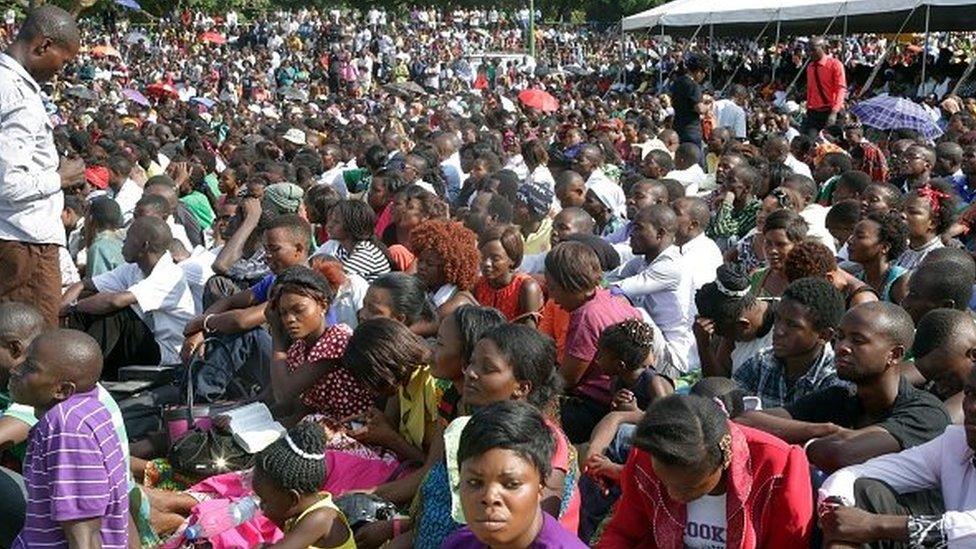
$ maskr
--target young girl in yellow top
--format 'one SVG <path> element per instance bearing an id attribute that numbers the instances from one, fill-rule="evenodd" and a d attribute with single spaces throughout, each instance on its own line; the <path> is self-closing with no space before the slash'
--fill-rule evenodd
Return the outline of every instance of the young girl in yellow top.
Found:
<path id="1" fill-rule="evenodd" d="M 285 435 L 259 453 L 256 459 L 253 476 L 253 488 L 260 500 L 263 514 L 285 532 L 285 538 L 267 548 L 280 549 L 356 549 L 356 544 L 345 517 L 333 502 L 331 493 L 320 491 L 327 477 L 324 452 L 326 440 L 323 427 L 316 423 L 303 423 L 292 429 Z"/>

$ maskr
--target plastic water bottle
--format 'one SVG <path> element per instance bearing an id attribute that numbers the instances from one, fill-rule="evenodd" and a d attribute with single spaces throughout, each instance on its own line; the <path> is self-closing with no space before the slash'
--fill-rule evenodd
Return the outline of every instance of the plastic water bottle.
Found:
<path id="1" fill-rule="evenodd" d="M 225 531 L 232 529 L 254 517 L 259 507 L 259 503 L 256 497 L 245 497 L 233 502 L 226 500 L 213 500 L 199 504 L 204 508 L 198 521 L 185 529 L 184 536 L 188 540 L 208 539 Z M 208 509 L 207 502 L 212 504 Z"/>

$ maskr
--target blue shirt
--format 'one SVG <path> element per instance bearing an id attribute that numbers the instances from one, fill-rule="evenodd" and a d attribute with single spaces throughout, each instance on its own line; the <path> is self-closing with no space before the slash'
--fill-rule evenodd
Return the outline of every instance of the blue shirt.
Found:
<path id="1" fill-rule="evenodd" d="M 250 289 L 255 299 L 257 304 L 265 303 L 268 299 L 268 295 L 271 288 L 274 284 L 276 280 L 276 275 L 272 273 L 267 275 L 256 284 L 251 287 Z"/>

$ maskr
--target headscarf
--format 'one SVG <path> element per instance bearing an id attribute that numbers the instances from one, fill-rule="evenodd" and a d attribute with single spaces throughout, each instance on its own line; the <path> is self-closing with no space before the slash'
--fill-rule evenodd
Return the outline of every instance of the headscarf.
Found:
<path id="1" fill-rule="evenodd" d="M 592 191 L 597 197 L 611 212 L 615 216 L 622 219 L 626 219 L 626 198 L 623 189 L 618 185 L 609 180 L 603 172 L 597 169 L 586 182 L 587 190 Z"/>

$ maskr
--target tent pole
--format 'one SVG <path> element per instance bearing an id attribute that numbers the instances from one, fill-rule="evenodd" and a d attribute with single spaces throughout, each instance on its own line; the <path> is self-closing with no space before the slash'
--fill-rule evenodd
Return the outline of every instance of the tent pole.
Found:
<path id="1" fill-rule="evenodd" d="M 713 88 L 712 78 L 713 80 L 713 67 L 714 63 L 711 62 L 713 58 L 714 54 L 714 25 L 710 22 L 709 29 L 709 43 L 708 47 L 709 61 L 709 86 Z"/>
<path id="2" fill-rule="evenodd" d="M 845 12 L 843 23 L 843 35 L 842 39 L 841 48 L 842 63 L 846 63 L 847 45 L 846 41 L 848 36 L 848 16 Z"/>
<path id="3" fill-rule="evenodd" d="M 920 89 L 924 89 L 926 79 L 927 61 L 927 57 L 929 49 L 929 35 L 930 13 L 931 5 L 927 4 L 926 6 L 925 23 L 924 45 L 923 48 L 922 67 Z"/>
<path id="4" fill-rule="evenodd" d="M 856 97 L 862 96 L 870 87 L 891 51 L 898 40 L 902 32 L 910 19 L 918 7 L 917 4 L 910 12 L 901 25 L 895 37 L 888 45 L 884 53 L 877 62 L 869 78 L 856 95 Z"/>
<path id="5" fill-rule="evenodd" d="M 623 23 L 623 17 L 620 23 L 620 45 L 621 81 L 624 87 L 626 87 L 626 70 L 625 33 Z"/>
<path id="6" fill-rule="evenodd" d="M 777 53 L 778 58 L 771 63 L 772 66 L 771 83 L 775 83 L 776 72 L 777 66 L 781 59 L 779 57 L 779 48 L 781 29 L 781 21 L 777 13 L 776 36 L 774 44 L 774 48 Z"/>
<path id="7" fill-rule="evenodd" d="M 661 52 L 659 62 L 659 78 L 658 93 L 661 93 L 663 90 L 664 76 L 664 54 Z M 665 34 L 665 28 L 663 22 L 661 25 L 661 36 L 660 34 L 661 42 L 660 47 L 663 47 L 664 40 Z"/>

